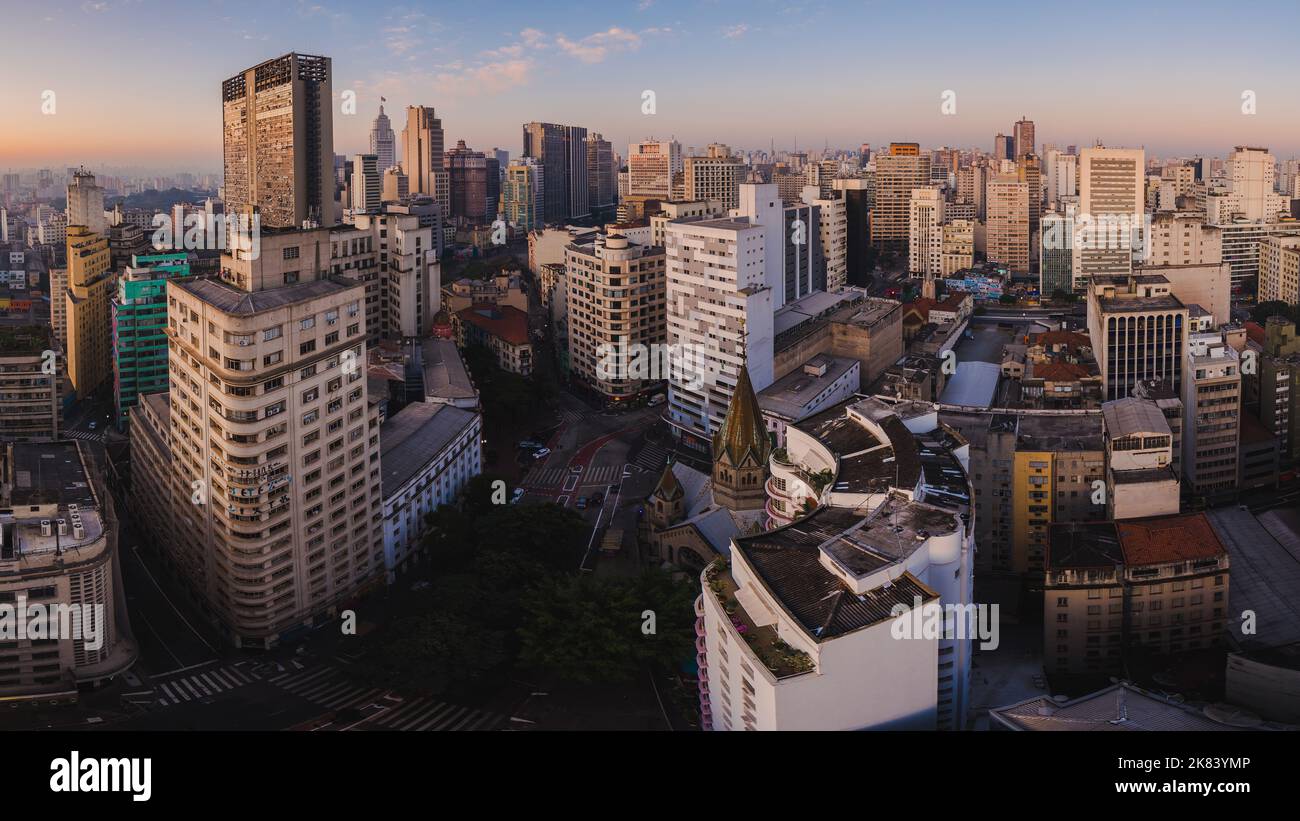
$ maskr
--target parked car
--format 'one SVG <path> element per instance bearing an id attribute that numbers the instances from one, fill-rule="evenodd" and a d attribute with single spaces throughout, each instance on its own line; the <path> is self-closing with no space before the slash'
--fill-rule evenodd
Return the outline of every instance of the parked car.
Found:
<path id="1" fill-rule="evenodd" d="M 585 510 L 588 505 L 588 497 L 582 496 L 578 497 L 575 503 L 575 508 L 579 510 Z"/>
<path id="2" fill-rule="evenodd" d="M 648 406 L 653 407 L 662 404 L 666 399 L 664 394 L 657 394 L 650 398 L 650 399 L 647 403 Z"/>

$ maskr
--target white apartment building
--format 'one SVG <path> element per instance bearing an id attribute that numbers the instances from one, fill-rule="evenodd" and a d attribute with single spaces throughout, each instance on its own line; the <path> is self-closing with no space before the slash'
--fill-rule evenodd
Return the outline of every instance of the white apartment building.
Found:
<path id="1" fill-rule="evenodd" d="M 991 179 L 987 185 L 986 204 L 987 213 L 986 232 L 987 259 L 991 262 L 999 262 L 1007 266 L 1014 273 L 1028 273 L 1030 248 L 1030 213 L 1029 184 L 1009 176 L 998 176 Z"/>
<path id="2" fill-rule="evenodd" d="M 1276 161 L 1267 148 L 1259 147 L 1237 146 L 1228 158 L 1226 166 L 1227 190 L 1211 192 L 1206 199 L 1207 222 L 1217 224 L 1230 223 L 1236 220 L 1252 222 L 1272 222 L 1289 213 L 1287 198 L 1276 192 Z"/>
<path id="3" fill-rule="evenodd" d="M 1082 149 L 1079 158 L 1079 206 L 1075 222 L 1076 239 L 1073 250 L 1076 282 L 1098 275 L 1123 275 L 1131 272 L 1133 252 L 1142 242 L 1140 228 L 1145 209 L 1144 193 L 1145 153 L 1142 149 L 1109 148 L 1099 146 Z M 1092 236 L 1089 242 L 1077 241 L 1080 235 Z"/>
<path id="4" fill-rule="evenodd" d="M 568 346 L 571 371 L 613 406 L 635 401 L 642 393 L 658 387 L 665 378 L 661 359 L 649 373 L 635 374 L 631 371 L 640 345 L 648 352 L 662 350 L 667 334 L 664 249 L 633 243 L 619 233 L 595 237 L 591 242 L 570 244 L 566 249 L 565 278 L 568 319 Z"/>
<path id="5" fill-rule="evenodd" d="M 1222 250 L 1223 233 L 1221 227 L 1207 223 L 1200 212 L 1184 211 L 1159 211 L 1152 214 L 1143 259 L 1144 265 L 1184 265 L 1217 263 L 1222 261 Z"/>
<path id="6" fill-rule="evenodd" d="M 238 647 L 270 647 L 295 628 L 328 620 L 342 603 L 382 577 L 384 559 L 377 409 L 366 400 L 364 286 L 328 275 L 329 229 L 263 233 L 260 256 L 254 261 L 241 251 L 222 257 L 222 278 L 175 281 L 168 287 L 169 407 L 166 413 L 132 416 L 133 441 L 137 429 L 165 423 L 166 430 L 141 430 L 141 439 L 166 443 L 167 452 L 142 450 L 136 492 L 169 501 L 156 524 L 161 545 L 208 615 Z"/>
<path id="7" fill-rule="evenodd" d="M 1271 236 L 1263 239 L 1259 245 L 1259 281 L 1258 302 L 1278 300 L 1293 304 L 1300 303 L 1300 236 Z"/>
<path id="8" fill-rule="evenodd" d="M 384 562 L 389 584 L 426 558 L 420 552 L 420 543 L 427 531 L 426 518 L 441 505 L 453 502 L 469 480 L 481 473 L 481 414 L 477 411 L 440 403 L 413 402 L 386 420 L 380 428 L 380 461 L 382 466 Z"/>
<path id="9" fill-rule="evenodd" d="M 717 200 L 724 209 L 733 209 L 739 206 L 739 186 L 745 180 L 748 168 L 741 157 L 734 155 L 728 146 L 720 144 L 709 144 L 705 156 L 687 157 L 684 161 L 685 183 L 685 198 L 690 201 Z"/>
<path id="10" fill-rule="evenodd" d="M 829 293 L 838 290 L 847 283 L 848 226 L 846 203 L 841 192 L 833 192 L 829 198 L 822 198 L 819 191 L 815 197 L 813 188 L 804 187 L 804 203 L 818 208 L 818 225 L 822 258 L 825 271 L 825 288 Z"/>
<path id="11" fill-rule="evenodd" d="M 670 374 L 666 419 L 680 437 L 705 449 L 726 412 L 742 364 L 746 365 L 755 391 L 760 391 L 773 381 L 773 291 L 765 277 L 765 250 L 769 228 L 745 220 L 689 218 L 668 223 L 665 228 L 667 296 L 667 344 L 689 346 L 698 367 L 685 374 Z"/>
<path id="12" fill-rule="evenodd" d="M 960 516 L 969 511 L 970 489 L 961 461 L 934 436 L 937 420 L 933 411 L 903 420 L 888 404 L 869 399 L 849 401 L 787 428 L 787 447 L 772 454 L 769 505 L 809 471 L 829 471 L 833 478 L 821 489 L 803 489 L 818 509 L 803 518 L 764 533 L 732 538 L 728 564 L 718 562 L 703 572 L 703 592 L 696 605 L 702 715 L 708 730 L 755 730 L 963 729 L 968 711 L 970 666 L 976 617 L 973 599 L 973 526 Z M 937 634 L 911 629 L 935 609 L 946 607 L 946 622 L 953 631 Z M 929 485 L 921 459 L 933 460 L 946 478 L 942 487 Z"/>
<path id="13" fill-rule="evenodd" d="M 908 272 L 914 276 L 932 278 L 940 273 L 942 266 L 942 233 L 941 226 L 944 220 L 944 199 L 941 191 L 936 188 L 920 188 L 912 190 L 909 211 L 909 241 L 908 245 L 909 259 Z"/>
<path id="14" fill-rule="evenodd" d="M 955 276 L 957 272 L 972 267 L 974 263 L 974 224 L 971 220 L 955 219 L 939 227 L 940 239 L 940 259 L 939 276 L 946 278 Z"/>

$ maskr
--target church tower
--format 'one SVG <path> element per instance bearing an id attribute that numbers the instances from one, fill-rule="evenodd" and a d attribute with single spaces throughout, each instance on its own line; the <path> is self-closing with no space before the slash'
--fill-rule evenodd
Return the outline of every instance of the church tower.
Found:
<path id="1" fill-rule="evenodd" d="M 684 490 L 673 472 L 673 466 L 671 462 L 666 466 L 659 482 L 651 495 L 648 516 L 651 526 L 656 530 L 661 530 L 671 526 L 681 520 L 684 514 Z"/>
<path id="2" fill-rule="evenodd" d="M 712 490 L 714 503 L 735 511 L 761 509 L 768 497 L 764 486 L 768 475 L 768 461 L 771 451 L 771 444 L 756 396 L 746 367 L 742 365 L 727 413 L 713 440 Z"/>

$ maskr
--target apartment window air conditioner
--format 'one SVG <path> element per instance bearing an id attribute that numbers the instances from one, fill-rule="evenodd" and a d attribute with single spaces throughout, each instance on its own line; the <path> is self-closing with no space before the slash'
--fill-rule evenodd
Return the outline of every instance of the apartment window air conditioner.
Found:
<path id="1" fill-rule="evenodd" d="M 52 530 L 51 521 L 47 519 L 41 519 L 41 530 L 43 536 L 49 536 L 52 534 Z"/>
<path id="2" fill-rule="evenodd" d="M 58 534 L 62 536 L 67 535 L 68 531 L 67 526 L 67 522 L 64 518 L 57 519 L 57 524 Z"/>

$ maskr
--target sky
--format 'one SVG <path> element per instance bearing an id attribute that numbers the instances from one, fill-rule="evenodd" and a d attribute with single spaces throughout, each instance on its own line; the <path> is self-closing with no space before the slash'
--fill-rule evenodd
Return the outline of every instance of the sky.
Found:
<path id="1" fill-rule="evenodd" d="M 368 133 L 382 94 L 399 139 L 406 105 L 433 105 L 444 124 L 448 148 L 462 138 L 472 149 L 520 151 L 522 123 L 534 120 L 580 125 L 606 136 L 623 155 L 632 140 L 674 137 L 689 147 L 721 141 L 737 148 L 846 148 L 897 141 L 987 149 L 1023 115 L 1035 121 L 1041 143 L 1143 147 L 1154 156 L 1225 155 L 1236 144 L 1267 145 L 1279 159 L 1300 156 L 1300 50 L 1293 44 L 1300 4 L 1289 2 L 982 2 L 954 3 L 842 0 L 529 0 L 384 3 L 328 0 L 76 0 L 38 3 L 0 0 L 5 44 L 0 55 L 0 169 L 77 166 L 220 172 L 221 80 L 290 50 L 333 58 L 335 152 L 368 152 Z M 344 91 L 356 92 L 356 114 L 342 114 L 339 105 Z M 644 91 L 654 91 L 655 113 L 642 113 Z M 943 114 L 944 94 L 951 91 L 956 113 Z M 1243 113 L 1244 93 L 1253 92 L 1254 114 Z"/>

